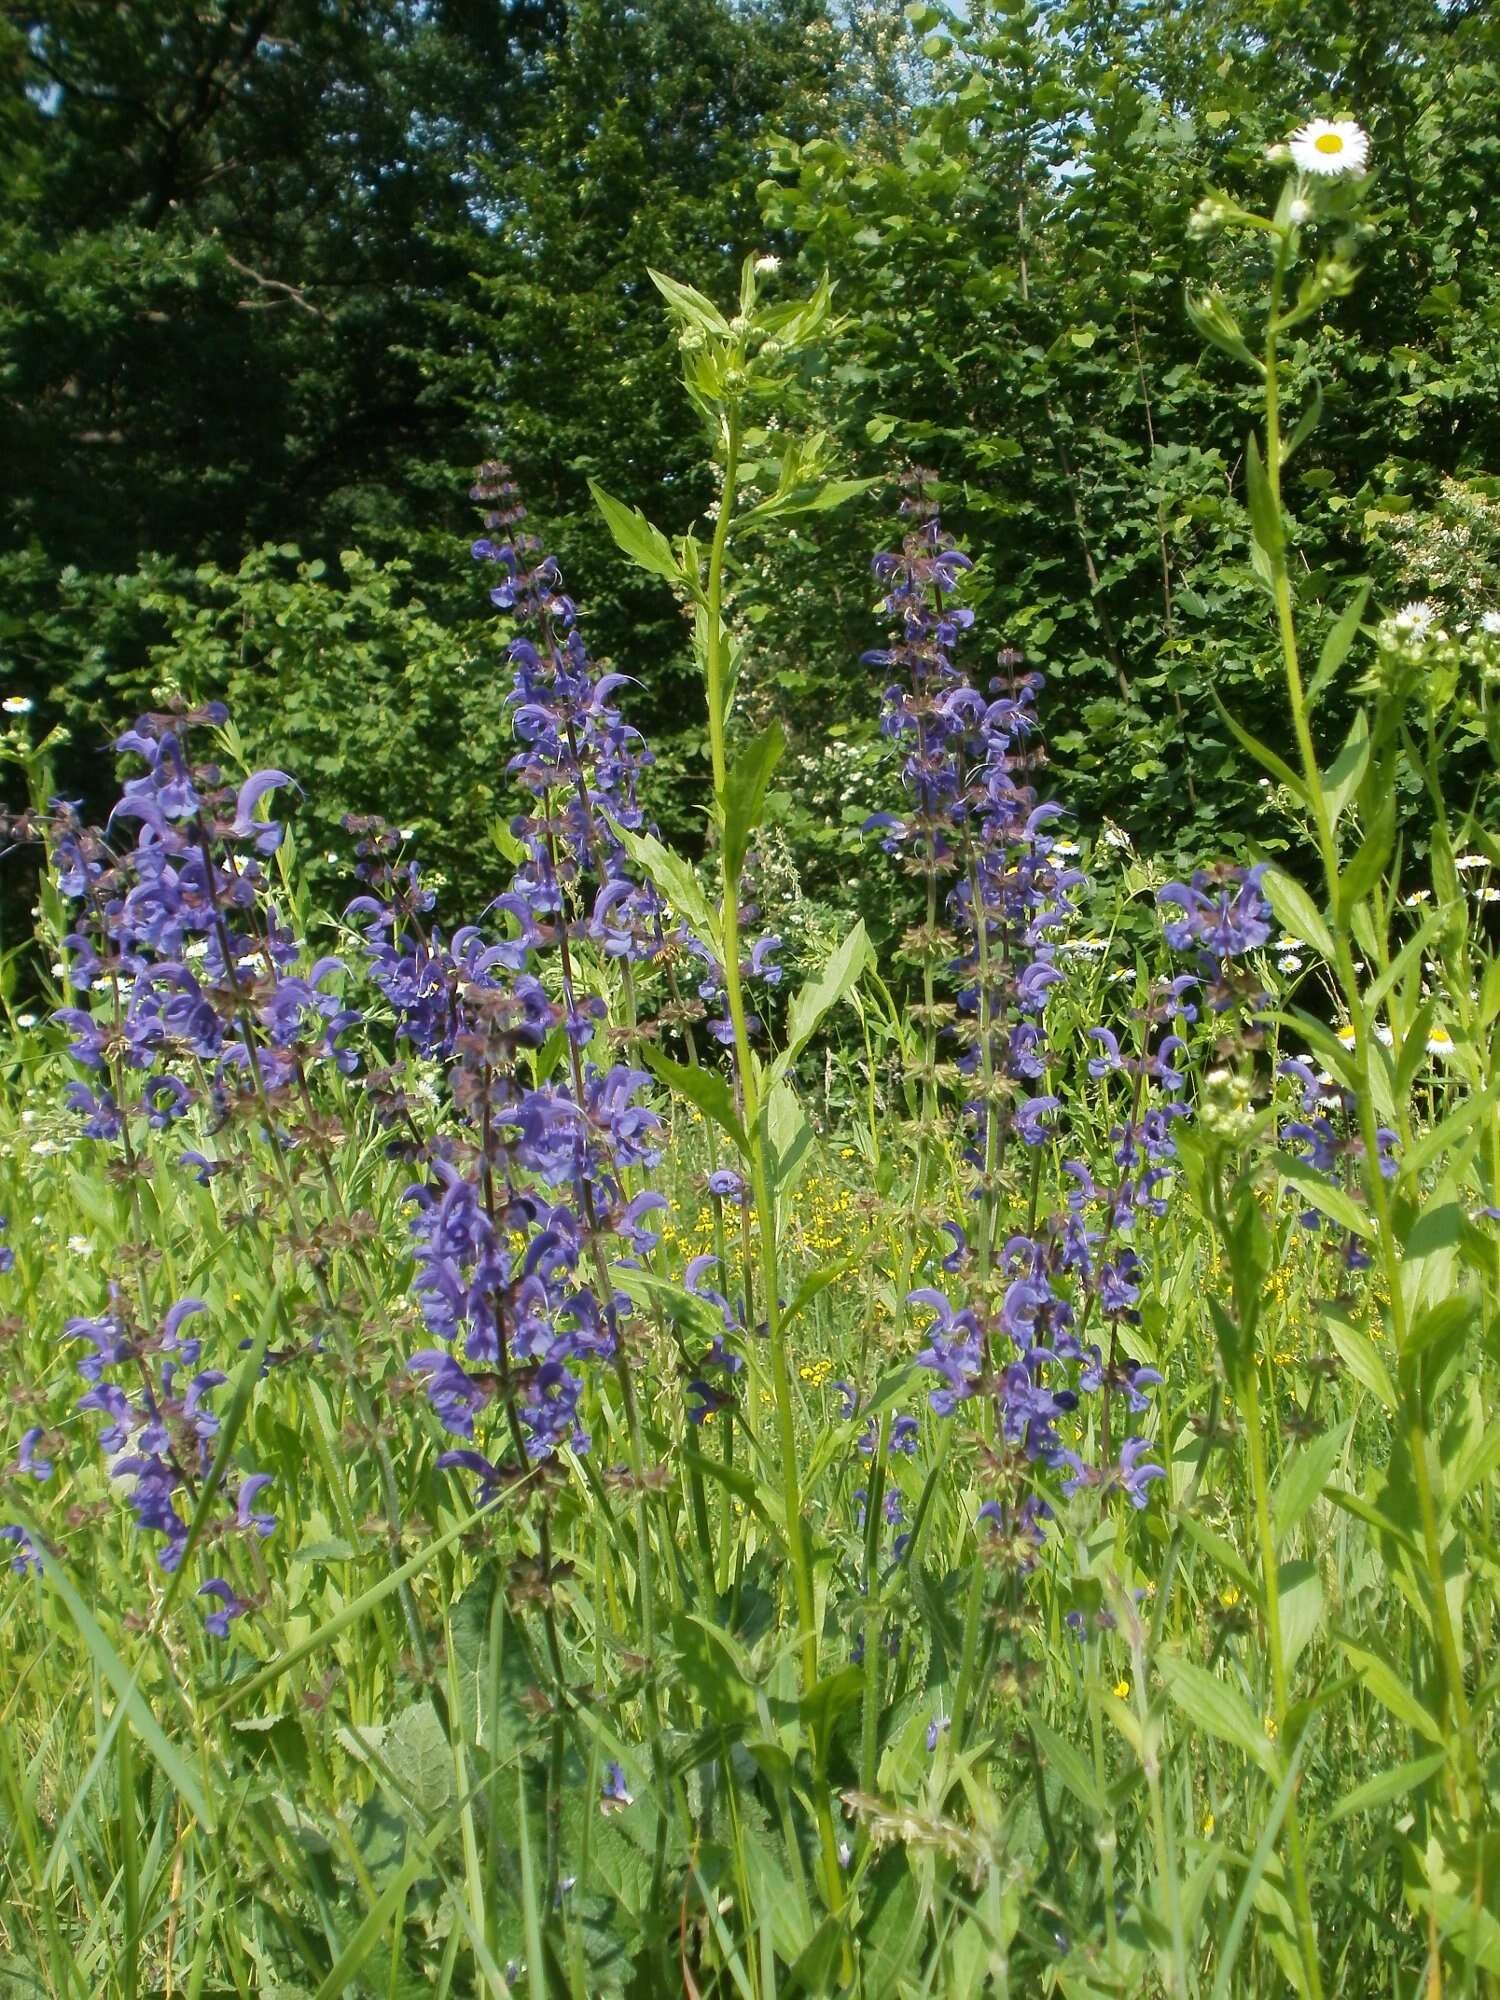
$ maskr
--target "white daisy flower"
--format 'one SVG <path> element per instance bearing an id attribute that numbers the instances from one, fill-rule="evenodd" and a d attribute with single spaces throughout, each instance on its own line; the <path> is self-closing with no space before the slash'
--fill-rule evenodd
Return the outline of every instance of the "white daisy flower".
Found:
<path id="1" fill-rule="evenodd" d="M 1287 952 L 1277 958 L 1277 966 L 1283 973 L 1290 974 L 1296 973 L 1302 969 L 1302 961 L 1295 953 Z"/>
<path id="2" fill-rule="evenodd" d="M 1355 121 L 1313 119 L 1291 135 L 1287 143 L 1293 162 L 1301 172 L 1324 177 L 1362 174 L 1365 170 L 1369 155 L 1369 137 Z"/>
<path id="3" fill-rule="evenodd" d="M 1479 889 L 1476 893 L 1476 900 L 1492 903 L 1500 900 L 1500 887 L 1493 885 L 1488 885 Z"/>
<path id="4" fill-rule="evenodd" d="M 1302 941 L 1288 932 L 1284 932 L 1274 940 L 1273 949 L 1279 952 L 1292 952 L 1299 951 L 1302 947 Z"/>
<path id="5" fill-rule="evenodd" d="M 758 275 L 773 275 L 780 267 L 780 257 L 772 253 L 763 253 L 755 258 L 754 269 Z"/>
<path id="6" fill-rule="evenodd" d="M 23 1030 L 33 1029 L 37 1024 L 37 1016 L 30 1012 L 23 1012 L 16 1015 L 16 1025 Z"/>
<path id="7" fill-rule="evenodd" d="M 35 704 L 31 698 L 20 696 L 7 696 L 0 704 L 6 714 L 24 715 L 32 712 Z"/>
<path id="8" fill-rule="evenodd" d="M 1450 1033 L 1440 1025 L 1435 1025 L 1430 1028 L 1426 1042 L 1426 1050 L 1429 1055 L 1441 1059 L 1453 1055 L 1456 1045 Z"/>
<path id="9" fill-rule="evenodd" d="M 1125 831 L 1113 823 L 1105 820 L 1102 831 L 1102 839 L 1107 846 L 1117 850 L 1130 851 L 1132 847 L 1131 837 Z"/>
<path id="10" fill-rule="evenodd" d="M 1461 872 L 1484 870 L 1489 864 L 1486 856 L 1476 852 L 1468 852 L 1455 857 L 1454 867 Z"/>
<path id="11" fill-rule="evenodd" d="M 1431 891 L 1425 888 L 1412 891 L 1402 899 L 1404 907 L 1416 907 L 1431 900 Z"/>
<path id="12" fill-rule="evenodd" d="M 73 1254 L 81 1256 L 92 1254 L 92 1245 L 88 1238 L 79 1234 L 74 1234 L 68 1238 L 68 1248 Z"/>
<path id="13" fill-rule="evenodd" d="M 1069 839 L 1060 839 L 1053 842 L 1050 850 L 1052 854 L 1070 858 L 1078 856 L 1081 852 L 1079 844 Z"/>
<path id="14" fill-rule="evenodd" d="M 1338 1027 L 1336 1031 L 1337 1038 L 1342 1047 L 1349 1051 L 1356 1047 L 1356 1032 L 1351 1024 L 1346 1023 Z"/>
<path id="15" fill-rule="evenodd" d="M 1292 224 L 1300 226 L 1308 222 L 1313 217 L 1313 204 L 1304 198 L 1295 198 L 1289 206 L 1288 215 Z"/>
<path id="16" fill-rule="evenodd" d="M 1409 602 L 1396 614 L 1394 622 L 1398 631 L 1418 638 L 1425 637 L 1436 621 L 1437 615 L 1436 607 L 1427 600 L 1414 600 Z"/>
<path id="17" fill-rule="evenodd" d="M 1500 611 L 1488 610 L 1481 615 L 1480 624 L 1482 631 L 1490 635 L 1500 635 Z"/>

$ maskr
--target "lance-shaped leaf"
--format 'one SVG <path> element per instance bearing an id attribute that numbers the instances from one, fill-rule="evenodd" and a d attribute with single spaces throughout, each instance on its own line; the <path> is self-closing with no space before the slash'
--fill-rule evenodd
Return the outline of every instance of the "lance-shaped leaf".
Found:
<path id="1" fill-rule="evenodd" d="M 729 323 L 708 298 L 694 288 L 648 267 L 648 274 L 681 325 L 718 338 L 728 339 L 732 333 Z"/>
<path id="2" fill-rule="evenodd" d="M 786 1046 L 769 1071 L 771 1085 L 783 1078 L 812 1037 L 824 1016 L 848 994 L 867 965 L 871 951 L 863 922 L 858 920 L 844 941 L 834 951 L 817 974 L 803 985 L 792 999 L 788 1013 Z"/>
<path id="3" fill-rule="evenodd" d="M 1263 1771 L 1276 1776 L 1279 1760 L 1266 1731 L 1239 1694 L 1209 1670 L 1174 1655 L 1163 1652 L 1157 1663 L 1170 1700 L 1196 1727 L 1246 1753 Z"/>
<path id="4" fill-rule="evenodd" d="M 785 739 L 779 723 L 773 722 L 745 748 L 728 772 L 722 806 L 723 867 L 729 880 L 738 881 L 751 837 L 761 821 L 766 791 L 771 777 L 785 750 Z"/>
<path id="5" fill-rule="evenodd" d="M 718 930 L 717 920 L 691 863 L 651 835 L 635 832 L 611 820 L 612 828 L 629 856 L 646 875 L 675 911 L 686 919 L 701 939 L 717 948 Z"/>
<path id="6" fill-rule="evenodd" d="M 743 1156 L 749 1157 L 749 1147 L 730 1086 L 722 1075 L 700 1064 L 682 1064 L 668 1057 L 652 1044 L 645 1044 L 642 1051 L 645 1061 L 656 1076 L 673 1092 L 691 1102 L 727 1134 Z"/>
<path id="7" fill-rule="evenodd" d="M 1245 457 L 1247 501 L 1254 539 L 1270 558 L 1280 554 L 1283 542 L 1283 531 L 1280 513 L 1261 453 L 1257 437 L 1252 433 L 1248 438 Z"/>
<path id="8" fill-rule="evenodd" d="M 1335 956 L 1335 944 L 1326 922 L 1305 889 L 1283 870 L 1273 867 L 1267 869 L 1262 879 L 1262 885 L 1278 918 L 1289 932 L 1331 964 Z"/>
<path id="9" fill-rule="evenodd" d="M 640 567 L 675 584 L 684 582 L 683 572 L 665 535 L 648 521 L 641 512 L 612 497 L 595 480 L 589 479 L 590 492 L 618 547 Z"/>
<path id="10" fill-rule="evenodd" d="M 1355 594 L 1325 638 L 1317 668 L 1307 688 L 1306 696 L 1309 707 L 1316 700 L 1337 672 L 1358 634 L 1370 593 L 1370 583 L 1367 579 L 1358 586 Z"/>

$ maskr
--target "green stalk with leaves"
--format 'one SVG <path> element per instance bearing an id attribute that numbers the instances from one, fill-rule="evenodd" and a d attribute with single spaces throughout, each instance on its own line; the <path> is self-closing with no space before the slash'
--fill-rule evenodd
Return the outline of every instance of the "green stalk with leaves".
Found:
<path id="1" fill-rule="evenodd" d="M 649 837 L 622 835 L 630 852 L 712 952 L 721 970 L 734 1051 L 734 1088 L 718 1073 L 647 1054 L 660 1075 L 725 1130 L 747 1164 L 757 1223 L 759 1293 L 765 1317 L 779 1477 L 778 1507 L 793 1587 L 803 1703 L 813 1697 L 820 1675 L 817 1607 L 798 1452 L 777 1241 L 781 1192 L 807 1132 L 790 1083 L 793 1064 L 824 1014 L 847 994 L 866 965 L 864 927 L 857 925 L 820 974 L 790 1002 L 785 1047 L 771 1062 L 763 1061 L 752 1042 L 742 974 L 741 908 L 746 864 L 785 741 L 775 723 L 732 757 L 730 739 L 739 650 L 725 609 L 734 552 L 770 521 L 838 505 L 871 482 L 827 478 L 827 437 L 784 438 L 774 459 L 768 429 L 753 422 L 755 407 L 780 401 L 791 386 L 794 358 L 831 330 L 830 294 L 826 279 L 806 301 L 772 307 L 760 302 L 759 279 L 775 272 L 775 258 L 745 258 L 738 313 L 730 321 L 700 292 L 652 272 L 677 324 L 688 394 L 708 424 L 721 473 L 714 528 L 706 551 L 691 533 L 674 544 L 640 514 L 594 487 L 595 498 L 620 547 L 643 567 L 673 584 L 693 609 L 696 653 L 704 675 L 719 880 L 715 902 L 703 897 L 687 864 Z M 827 1906 L 837 1913 L 845 1897 L 826 1775 L 827 1734 L 814 1709 L 808 1726 L 814 1808 Z M 774 479 L 767 497 L 743 505 L 742 487 Z M 760 1396 L 760 1374 L 752 1343 L 749 1395 Z"/>

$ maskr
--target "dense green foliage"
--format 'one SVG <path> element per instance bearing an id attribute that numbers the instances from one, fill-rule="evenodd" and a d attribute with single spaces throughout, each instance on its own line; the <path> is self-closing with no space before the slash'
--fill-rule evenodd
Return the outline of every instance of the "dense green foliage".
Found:
<path id="1" fill-rule="evenodd" d="M 1296 490 L 1324 499 L 1297 545 L 1310 602 L 1333 604 L 1348 577 L 1373 576 L 1377 603 L 1470 578 L 1495 541 L 1451 560 L 1430 536 L 1415 575 L 1391 529 L 1494 498 L 1499 277 L 1487 196 L 1500 154 L 1500 31 L 1489 8 L 1394 0 L 1310 9 L 1223 1 L 1190 14 L 1077 1 L 914 11 L 910 29 L 881 8 L 827 11 L 819 0 L 475 5 L 374 0 L 262 0 L 251 8 L 10 8 L 0 224 L 10 279 L 0 358 L 11 436 L 0 495 L 4 676 L 70 724 L 117 726 L 160 680 L 194 679 L 205 607 L 234 624 L 234 574 L 248 556 L 240 651 L 245 680 L 275 702 L 292 676 L 327 730 L 341 807 L 391 803 L 349 663 L 266 630 L 261 545 L 291 546 L 322 569 L 292 626 L 330 627 L 375 564 L 412 563 L 378 614 L 392 645 L 409 615 L 406 757 L 419 787 L 457 743 L 462 773 L 434 859 L 470 893 L 485 887 L 495 751 L 437 668 L 432 626 L 451 629 L 457 658 L 480 655 L 485 608 L 454 561 L 471 463 L 498 443 L 515 465 L 569 577 L 592 603 L 597 646 L 645 681 L 643 721 L 667 756 L 655 803 L 665 825 L 696 840 L 707 770 L 685 635 L 661 589 L 617 575 L 586 491 L 589 477 L 685 529 L 712 491 L 699 437 L 662 386 L 671 334 L 641 275 L 647 264 L 684 271 L 721 299 L 745 250 L 764 246 L 834 279 L 845 333 L 807 367 L 804 412 L 831 430 L 849 473 L 880 473 L 915 455 L 950 482 L 949 514 L 980 555 L 991 620 L 1054 676 L 1054 754 L 1086 824 L 1132 812 L 1157 849 L 1281 837 L 1202 692 L 1206 682 L 1272 739 L 1284 726 L 1255 589 L 1227 559 L 1244 527 L 1244 393 L 1227 358 L 1205 350 L 1181 312 L 1184 290 L 1222 281 L 1232 310 L 1256 278 L 1186 228 L 1205 186 L 1244 191 L 1266 141 L 1308 106 L 1356 102 L 1382 150 L 1380 192 L 1349 251 L 1366 276 L 1288 355 L 1296 397 L 1324 392 L 1324 421 L 1294 468 Z M 735 604 L 758 633 L 752 713 L 782 719 L 806 776 L 786 799 L 789 852 L 815 903 L 847 908 L 849 830 L 867 811 L 870 726 L 855 662 L 872 637 L 862 573 L 876 539 L 869 508 L 813 523 L 737 580 Z M 79 749 L 61 767 L 71 789 L 97 796 L 97 766 Z"/>

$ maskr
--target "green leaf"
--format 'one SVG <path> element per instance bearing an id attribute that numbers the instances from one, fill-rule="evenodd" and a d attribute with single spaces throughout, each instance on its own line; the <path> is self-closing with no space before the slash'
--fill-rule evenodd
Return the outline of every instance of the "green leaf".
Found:
<path id="1" fill-rule="evenodd" d="M 1221 719 L 1241 746 L 1266 769 L 1305 807 L 1308 802 L 1307 793 L 1302 781 L 1280 755 L 1257 738 L 1231 714 L 1215 690 L 1210 689 L 1210 696 Z"/>
<path id="2" fill-rule="evenodd" d="M 740 753 L 727 775 L 724 796 L 721 802 L 724 871 L 731 881 L 738 882 L 751 836 L 760 825 L 768 783 L 785 750 L 785 739 L 780 724 L 774 721 Z"/>
<path id="3" fill-rule="evenodd" d="M 798 502 L 787 511 L 799 513 L 828 511 L 843 505 L 849 500 L 865 493 L 883 482 L 874 478 L 842 478 L 825 481 L 811 496 Z"/>
<path id="4" fill-rule="evenodd" d="M 627 1264 L 612 1266 L 612 1277 L 619 1289 L 636 1305 L 656 1307 L 683 1338 L 710 1344 L 724 1332 L 722 1316 L 708 1301 L 681 1285 L 638 1266 Z"/>
<path id="5" fill-rule="evenodd" d="M 1494 1113 L 1495 1097 L 1493 1088 L 1461 1100 L 1453 1110 L 1422 1134 L 1401 1157 L 1398 1170 L 1397 1183 L 1400 1187 L 1417 1186 L 1428 1167 L 1444 1152 L 1468 1136 L 1481 1118 Z"/>
<path id="6" fill-rule="evenodd" d="M 858 1704 L 865 1685 L 865 1674 L 859 1666 L 848 1665 L 818 1679 L 799 1702 L 799 1712 L 815 1734 L 825 1734 L 837 1717 Z"/>
<path id="7" fill-rule="evenodd" d="M 1374 1395 L 1390 1413 L 1395 1414 L 1398 1407 L 1396 1391 L 1388 1369 L 1373 1341 L 1353 1320 L 1347 1311 L 1330 1301 L 1320 1309 L 1323 1324 L 1331 1343 L 1353 1378 Z"/>
<path id="8" fill-rule="evenodd" d="M 452 1748 L 431 1700 L 423 1699 L 400 1710 L 387 1729 L 380 1747 L 380 1755 L 402 1799 L 429 1816 L 444 1810 L 452 1801 L 455 1774 Z"/>
<path id="9" fill-rule="evenodd" d="M 702 941 L 714 946 L 718 938 L 718 922 L 692 864 L 649 834 L 637 833 L 611 820 L 611 827 L 631 858 L 646 874 L 674 910 L 688 921 Z"/>
<path id="10" fill-rule="evenodd" d="M 728 1135 L 741 1155 L 748 1158 L 750 1149 L 730 1085 L 723 1075 L 701 1064 L 682 1064 L 668 1057 L 653 1044 L 645 1042 L 641 1053 L 648 1067 L 675 1094 L 690 1101 Z"/>
<path id="11" fill-rule="evenodd" d="M 778 1499 L 773 1489 L 768 1486 L 763 1489 L 753 1476 L 741 1467 L 706 1455 L 684 1446 L 673 1455 L 676 1459 L 702 1476 L 724 1487 L 769 1526 L 776 1526 L 782 1511 L 779 1504 L 772 1506 L 767 1503 Z"/>
<path id="12" fill-rule="evenodd" d="M 1241 1751 L 1269 1775 L 1276 1776 L 1279 1761 L 1265 1730 L 1241 1697 L 1213 1673 L 1174 1654 L 1164 1653 L 1156 1661 L 1170 1699 L 1191 1723 Z"/>
<path id="13" fill-rule="evenodd" d="M 1273 1155 L 1280 1174 L 1295 1187 L 1302 1198 L 1340 1227 L 1361 1238 L 1374 1235 L 1374 1225 L 1369 1212 L 1359 1206 L 1345 1190 L 1331 1183 L 1304 1160 L 1279 1150 Z"/>
<path id="14" fill-rule="evenodd" d="M 756 1682 L 748 1659 L 738 1641 L 717 1622 L 693 1613 L 681 1613 L 671 1618 L 670 1633 L 678 1671 L 689 1693 L 716 1726 L 738 1732 L 757 1718 Z"/>
<path id="15" fill-rule="evenodd" d="M 1427 1309 L 1454 1294 L 1458 1247 L 1462 1238 L 1464 1213 L 1452 1180 L 1446 1176 L 1429 1196 L 1406 1238 L 1400 1273 L 1408 1330 L 1413 1330 Z"/>
<path id="16" fill-rule="evenodd" d="M 1101 1795 L 1092 1773 L 1076 1749 L 1036 1716 L 1028 1716 L 1027 1726 L 1036 1744 L 1045 1770 L 1056 1774 L 1092 1815 L 1103 1821 L 1109 1808 L 1106 1799 Z"/>
<path id="17" fill-rule="evenodd" d="M 1314 375 L 1312 382 L 1312 393 L 1295 426 L 1282 445 L 1282 460 L 1283 466 L 1289 462 L 1297 450 L 1320 422 L 1323 411 L 1323 394 L 1320 380 Z"/>
<path id="18" fill-rule="evenodd" d="M 1283 544 L 1283 532 L 1280 514 L 1273 496 L 1257 437 L 1252 432 L 1247 441 L 1245 462 L 1246 466 L 1247 500 L 1253 536 L 1268 558 L 1274 562 L 1279 555 Z"/>
<path id="19" fill-rule="evenodd" d="M 1178 1523 L 1188 1538 L 1198 1546 L 1248 1593 L 1258 1596 L 1258 1589 L 1248 1567 L 1232 1544 L 1192 1513 L 1184 1512 L 1178 1516 Z"/>
<path id="20" fill-rule="evenodd" d="M 1318 666 L 1306 688 L 1306 699 L 1310 708 L 1329 684 L 1346 657 L 1358 633 L 1370 593 L 1370 582 L 1366 579 L 1359 586 L 1355 594 L 1326 637 L 1321 650 Z"/>
<path id="21" fill-rule="evenodd" d="M 1334 941 L 1325 920 L 1302 885 L 1278 866 L 1265 870 L 1263 886 L 1277 916 L 1286 929 L 1331 964 L 1335 956 Z"/>
<path id="22" fill-rule="evenodd" d="M 728 339 L 731 335 L 731 328 L 721 313 L 707 297 L 692 287 L 684 284 L 648 266 L 648 275 L 668 304 L 680 324 L 719 338 Z"/>
<path id="23" fill-rule="evenodd" d="M 771 1173 L 775 1195 L 784 1200 L 790 1195 L 809 1159 L 813 1136 L 812 1129 L 790 1084 L 782 1077 L 771 1082 L 765 1101 L 764 1123 L 771 1154 Z"/>
<path id="24" fill-rule="evenodd" d="M 1401 1680 L 1389 1662 L 1373 1651 L 1347 1640 L 1341 1640 L 1340 1645 L 1357 1675 L 1370 1694 L 1408 1727 L 1439 1746 L 1446 1740 L 1441 1725 Z"/>
<path id="25" fill-rule="evenodd" d="M 1315 1563 L 1304 1560 L 1282 1562 L 1278 1567 L 1278 1587 L 1284 1664 L 1288 1673 L 1322 1625 L 1325 1612 L 1325 1599 L 1321 1580 Z"/>
<path id="26" fill-rule="evenodd" d="M 1381 881 L 1394 849 L 1396 829 L 1396 796 L 1393 786 L 1384 790 L 1369 821 L 1369 830 L 1353 857 L 1342 869 L 1338 883 L 1337 893 L 1340 918 L 1359 934 L 1363 918 L 1359 905 Z"/>
<path id="27" fill-rule="evenodd" d="M 1404 1763 L 1363 1782 L 1336 1804 L 1323 1823 L 1328 1827 L 1356 1813 L 1383 1807 L 1414 1792 L 1442 1770 L 1448 1762 L 1447 1751 L 1438 1751 L 1427 1756 Z"/>
<path id="28" fill-rule="evenodd" d="M 1276 1537 L 1278 1545 L 1290 1535 L 1322 1493 L 1351 1427 L 1346 1422 L 1310 1440 L 1291 1455 L 1278 1476 L 1272 1497 Z"/>
<path id="29" fill-rule="evenodd" d="M 826 1290 L 849 1272 L 853 1265 L 848 1260 L 817 1267 L 803 1277 L 794 1296 L 781 1315 L 782 1325 L 786 1325 Z M 1500 1441 L 1500 1429 L 1496 1429 L 1496 1438 Z"/>
<path id="30" fill-rule="evenodd" d="M 1322 778 L 1321 785 L 1330 825 L 1335 826 L 1357 791 L 1368 766 L 1371 746 L 1368 720 L 1363 710 L 1358 710 L 1355 715 L 1344 744 L 1334 761 Z"/>
<path id="31" fill-rule="evenodd" d="M 595 479 L 590 478 L 588 484 L 596 505 L 609 528 L 618 547 L 640 567 L 671 582 L 680 584 L 684 581 L 683 574 L 665 535 L 650 523 L 639 510 L 630 507 L 607 494 Z"/>
<path id="32" fill-rule="evenodd" d="M 1362 1496 L 1334 1486 L 1326 1488 L 1326 1496 L 1330 1502 L 1382 1534 L 1390 1536 L 1402 1546 L 1414 1561 L 1421 1561 L 1421 1552 L 1415 1539 L 1409 1530 L 1387 1513 Z"/>
<path id="33" fill-rule="evenodd" d="M 788 1011 L 787 1044 L 770 1071 L 771 1082 L 782 1079 L 811 1039 L 823 1017 L 846 996 L 864 970 L 871 954 L 863 920 L 857 921 L 842 943 L 835 949 L 819 972 L 802 986 L 792 1000 Z"/>

